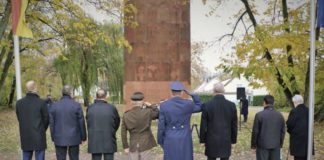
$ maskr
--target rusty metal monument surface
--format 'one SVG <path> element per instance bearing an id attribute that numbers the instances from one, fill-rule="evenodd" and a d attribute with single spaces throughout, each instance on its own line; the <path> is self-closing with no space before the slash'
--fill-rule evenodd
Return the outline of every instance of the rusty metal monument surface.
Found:
<path id="1" fill-rule="evenodd" d="M 124 79 L 125 77 L 124 90 L 124 99 L 127 104 L 130 100 L 131 94 L 135 91 L 140 91 L 144 93 L 146 101 L 158 102 L 162 99 L 169 98 L 170 94 L 169 87 L 170 82 L 176 80 L 181 80 L 188 88 L 190 85 L 190 70 L 191 65 L 190 46 L 190 3 L 184 3 L 184 0 L 130 0 L 129 3 L 133 4 L 137 9 L 138 11 L 135 16 L 135 19 L 139 25 L 135 28 L 127 27 L 125 29 L 125 36 L 133 48 L 131 53 L 125 52 L 124 56 L 125 66 Z"/>

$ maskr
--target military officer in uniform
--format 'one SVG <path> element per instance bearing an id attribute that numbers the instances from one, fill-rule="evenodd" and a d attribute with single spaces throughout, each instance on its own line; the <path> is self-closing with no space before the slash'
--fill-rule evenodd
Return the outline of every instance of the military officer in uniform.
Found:
<path id="1" fill-rule="evenodd" d="M 184 87 L 182 83 L 178 81 L 173 81 L 170 86 L 172 98 L 160 104 L 160 110 L 158 128 L 158 142 L 162 147 L 164 151 L 164 160 L 193 160 L 193 151 L 192 138 L 190 126 L 190 120 L 192 113 L 199 112 L 201 111 L 201 103 L 198 95 L 187 92 Z M 181 97 L 184 92 L 192 97 L 193 101 L 181 98 Z"/>
<path id="2" fill-rule="evenodd" d="M 132 104 L 132 108 L 124 114 L 121 129 L 121 134 L 123 147 L 125 152 L 129 154 L 130 160 L 152 160 L 153 156 L 151 150 L 153 147 L 157 146 L 156 142 L 152 133 L 151 126 L 151 121 L 157 119 L 159 114 L 159 111 L 156 105 L 152 105 L 147 102 L 143 102 L 144 94 L 140 92 L 136 92 L 131 96 Z M 129 132 L 130 140 L 130 145 L 129 145 L 127 136 L 127 132 Z"/>

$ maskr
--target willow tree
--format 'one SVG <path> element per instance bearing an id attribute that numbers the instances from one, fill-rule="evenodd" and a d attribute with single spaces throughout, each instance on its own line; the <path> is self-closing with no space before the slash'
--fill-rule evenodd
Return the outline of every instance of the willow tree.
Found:
<path id="1" fill-rule="evenodd" d="M 108 90 L 112 100 L 120 102 L 123 96 L 124 68 L 124 60 L 123 56 L 124 50 L 124 46 L 126 49 L 130 49 L 127 43 L 125 45 L 126 40 L 124 39 L 122 26 L 118 24 L 105 24 L 101 27 L 111 38 L 111 42 L 108 46 L 103 40 L 99 40 L 96 46 L 98 53 L 100 57 L 98 63 L 100 66 L 99 71 L 101 71 L 105 74 L 102 74 L 102 79 L 106 79 L 108 81 L 105 83 L 108 87 Z"/>
<path id="2" fill-rule="evenodd" d="M 104 1 L 100 0 L 85 0 L 86 4 L 82 4 L 78 1 L 68 0 L 52 0 L 48 1 L 29 1 L 29 2 L 26 12 L 26 19 L 29 26 L 32 30 L 34 34 L 34 39 L 20 39 L 21 54 L 28 55 L 32 53 L 42 55 L 44 59 L 50 64 L 54 58 L 66 54 L 66 45 L 68 40 L 73 38 L 79 32 L 84 33 L 88 37 L 100 37 L 105 33 L 101 30 L 87 30 L 87 26 L 91 26 L 98 25 L 98 22 L 89 19 L 89 15 L 84 12 L 85 6 L 90 5 L 95 6 L 98 10 L 102 11 L 115 22 L 120 23 L 124 20 L 128 20 L 131 24 L 132 18 L 125 17 L 121 14 L 124 9 L 127 12 L 133 12 L 134 6 L 125 4 L 123 0 Z M 8 76 L 12 66 L 13 58 L 13 51 L 11 27 L 10 20 L 11 4 L 11 0 L 0 1 L 0 64 L 1 62 L 0 71 L 0 81 L 5 83 L 0 83 L 0 89 L 5 84 L 12 84 L 7 82 L 12 82 L 14 76 Z M 76 20 L 82 23 L 75 23 L 77 32 L 70 32 L 69 27 L 70 21 Z M 0 95 L 8 95 L 3 93 L 8 93 L 1 89 Z M 102 38 L 108 43 L 109 38 Z M 52 76 L 57 74 L 50 73 L 51 74 L 45 76 Z M 27 71 L 21 74 L 29 74 Z M 91 40 L 91 44 L 96 42 Z M 82 41 L 77 43 L 83 44 Z M 43 66 L 39 66 L 40 69 Z"/>

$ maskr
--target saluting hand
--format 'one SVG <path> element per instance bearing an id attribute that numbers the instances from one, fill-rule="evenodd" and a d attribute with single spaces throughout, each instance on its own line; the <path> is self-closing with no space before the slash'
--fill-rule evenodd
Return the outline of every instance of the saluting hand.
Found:
<path id="1" fill-rule="evenodd" d="M 148 102 L 144 102 L 144 105 L 147 106 L 151 106 L 152 104 Z"/>
<path id="2" fill-rule="evenodd" d="M 192 92 L 189 91 L 185 89 L 186 90 L 182 90 L 188 95 L 192 95 Z"/>

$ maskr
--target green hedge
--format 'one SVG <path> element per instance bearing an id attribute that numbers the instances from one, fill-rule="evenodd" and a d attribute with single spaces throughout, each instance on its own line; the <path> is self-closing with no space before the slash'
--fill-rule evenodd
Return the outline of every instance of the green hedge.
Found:
<path id="1" fill-rule="evenodd" d="M 256 95 L 258 96 L 253 96 L 253 100 L 252 105 L 255 106 L 262 106 L 263 104 L 263 99 L 265 95 Z"/>
<path id="2" fill-rule="evenodd" d="M 202 103 L 204 103 L 212 99 L 213 97 L 213 95 L 211 94 L 199 94 L 200 99 Z"/>

